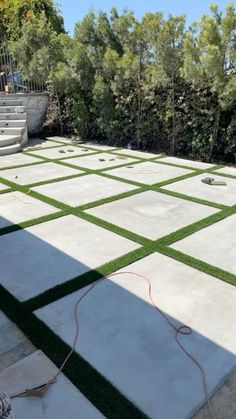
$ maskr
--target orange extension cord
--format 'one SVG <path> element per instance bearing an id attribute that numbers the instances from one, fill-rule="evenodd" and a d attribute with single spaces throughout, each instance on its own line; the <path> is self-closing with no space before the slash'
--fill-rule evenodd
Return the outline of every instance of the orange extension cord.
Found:
<path id="1" fill-rule="evenodd" d="M 192 335 L 192 329 L 188 326 L 184 325 L 177 327 L 170 321 L 168 317 L 157 305 L 154 300 L 152 296 L 152 285 L 150 279 L 140 274 L 133 272 L 125 271 L 111 274 L 105 278 L 102 278 L 93 283 L 81 296 L 76 303 L 74 307 L 74 318 L 76 326 L 76 332 L 73 343 L 72 348 L 70 352 L 63 362 L 59 370 L 47 384 L 37 389 L 27 390 L 23 393 L 14 397 L 29 397 L 33 396 L 38 397 L 42 397 L 45 395 L 51 384 L 53 384 L 60 373 L 61 373 L 69 359 L 74 352 L 78 342 L 79 336 L 79 332 L 80 328 L 77 310 L 78 310 L 78 307 L 82 301 L 99 283 L 112 277 L 120 275 L 130 275 L 138 277 L 144 279 L 148 283 L 149 293 L 149 297 L 151 302 L 153 306 L 166 321 L 169 325 L 175 332 L 175 339 L 177 344 L 181 349 L 199 369 L 201 375 L 205 397 L 209 412 L 212 419 L 217 419 L 212 409 L 209 396 L 207 382 L 205 373 L 203 368 L 197 359 L 189 352 L 185 348 L 182 344 L 179 339 L 179 335 Z"/>

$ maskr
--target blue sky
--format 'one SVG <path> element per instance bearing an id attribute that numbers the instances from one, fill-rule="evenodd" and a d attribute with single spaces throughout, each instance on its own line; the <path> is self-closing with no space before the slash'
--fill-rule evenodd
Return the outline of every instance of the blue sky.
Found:
<path id="1" fill-rule="evenodd" d="M 92 6 L 96 10 L 100 10 L 109 11 L 114 5 L 120 11 L 127 7 L 135 12 L 136 16 L 140 19 L 146 12 L 153 11 L 151 12 L 162 11 L 167 14 L 169 12 L 175 15 L 186 14 L 188 23 L 190 23 L 198 19 L 203 14 L 209 10 L 208 5 L 215 1 L 199 0 L 166 0 L 162 1 L 158 0 L 90 0 L 86 1 L 70 0 L 58 0 L 65 22 L 66 29 L 73 33 L 74 23 L 82 19 L 83 17 L 89 10 Z M 214 2 L 223 10 L 230 1 L 228 0 L 219 0 Z"/>

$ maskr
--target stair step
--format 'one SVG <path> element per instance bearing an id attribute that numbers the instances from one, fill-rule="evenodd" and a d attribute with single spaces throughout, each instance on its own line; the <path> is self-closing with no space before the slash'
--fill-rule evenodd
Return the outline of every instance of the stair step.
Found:
<path id="1" fill-rule="evenodd" d="M 22 106 L 23 104 L 22 100 L 14 100 L 6 98 L 6 99 L 4 98 L 2 99 L 0 99 L 0 104 L 1 108 L 3 106 Z"/>
<path id="2" fill-rule="evenodd" d="M 25 119 L 19 120 L 12 120 L 14 119 L 10 120 L 10 119 L 8 120 L 0 120 L 0 130 L 1 128 L 10 127 L 8 128 L 13 127 L 17 127 L 17 128 L 21 127 L 25 127 L 27 122 Z"/>
<path id="3" fill-rule="evenodd" d="M 17 113 L 0 113 L 0 120 L 26 120 L 27 118 L 27 117 L 26 113 L 19 114 Z"/>
<path id="4" fill-rule="evenodd" d="M 5 147 L 0 147 L 0 155 L 7 155 L 16 153 L 20 151 L 21 151 L 21 145 L 19 144 L 11 144 L 13 145 L 3 146 Z"/>
<path id="5" fill-rule="evenodd" d="M 3 147 L 10 145 L 16 144 L 17 143 L 21 143 L 22 139 L 22 136 L 20 135 L 1 135 L 0 138 L 0 148 Z"/>
<path id="6" fill-rule="evenodd" d="M 14 135 L 21 136 L 23 133 L 25 129 L 24 127 L 3 127 L 5 128 L 0 128 L 0 140 L 2 135 Z"/>
<path id="7" fill-rule="evenodd" d="M 17 112 L 17 106 L 0 106 L 0 113 L 22 113 L 26 111 L 26 107 L 22 106 L 18 107 L 22 109 L 22 112 Z"/>

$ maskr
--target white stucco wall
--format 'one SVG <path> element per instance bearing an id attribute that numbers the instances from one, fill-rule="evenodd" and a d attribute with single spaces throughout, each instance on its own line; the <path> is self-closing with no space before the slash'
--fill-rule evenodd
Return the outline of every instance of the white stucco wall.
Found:
<path id="1" fill-rule="evenodd" d="M 49 99 L 47 93 L 43 93 L 37 94 L 31 93 L 29 94 L 21 94 L 11 95 L 11 99 L 17 99 L 22 101 L 24 106 L 26 106 L 27 110 L 27 115 L 28 131 L 29 135 L 37 134 L 41 132 L 42 130 L 45 119 L 48 106 Z"/>

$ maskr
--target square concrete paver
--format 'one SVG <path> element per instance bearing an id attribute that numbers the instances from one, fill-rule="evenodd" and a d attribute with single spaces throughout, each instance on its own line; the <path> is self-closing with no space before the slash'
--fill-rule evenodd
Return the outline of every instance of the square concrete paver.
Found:
<path id="1" fill-rule="evenodd" d="M 42 150 L 36 150 L 31 152 L 31 154 L 35 154 L 36 156 L 40 156 L 45 157 L 51 159 L 63 159 L 69 157 L 84 155 L 92 152 L 94 151 L 87 149 L 89 148 L 81 148 L 68 145 L 69 146 L 56 147 L 48 149 Z"/>
<path id="2" fill-rule="evenodd" d="M 218 210 L 167 195 L 152 191 L 147 191 L 133 196 L 96 207 L 87 211 L 88 213 L 124 228 L 142 236 L 155 240 L 188 225 L 217 212 Z"/>
<path id="3" fill-rule="evenodd" d="M 146 162 L 131 166 L 119 168 L 109 171 L 109 174 L 122 178 L 129 180 L 134 181 L 145 184 L 153 184 L 168 180 L 173 179 L 180 176 L 192 173 L 192 171 L 187 169 L 164 165 L 153 162 Z"/>
<path id="4" fill-rule="evenodd" d="M 236 215 L 233 215 L 208 227 L 176 243 L 171 246 L 171 247 L 196 258 L 202 260 L 207 263 L 218 267 L 224 270 L 232 273 L 236 275 Z"/>
<path id="5" fill-rule="evenodd" d="M 192 168 L 201 169 L 206 169 L 210 168 L 214 166 L 213 164 L 207 163 L 191 160 L 174 157 L 164 157 L 157 160 L 160 162 L 169 163 L 182 166 L 188 166 Z"/>
<path id="6" fill-rule="evenodd" d="M 52 206 L 20 192 L 16 191 L 0 195 L 0 229 L 7 226 L 14 224 L 22 223 L 22 222 L 57 212 L 59 210 Z"/>
<path id="7" fill-rule="evenodd" d="M 213 174 L 203 173 L 203 174 L 181 181 L 175 183 L 162 188 L 164 189 L 184 194 L 185 195 L 194 197 L 220 204 L 231 206 L 236 204 L 236 179 L 227 178 Z M 228 184 L 225 186 L 217 186 L 205 184 L 201 180 L 207 177 L 210 177 L 216 180 L 224 181 Z"/>
<path id="8" fill-rule="evenodd" d="M 26 300 L 39 294 L 46 290 L 100 266 L 136 249 L 140 246 L 136 243 L 130 241 L 118 235 L 72 215 L 69 215 L 61 218 L 36 225 L 32 227 L 2 236 L 1 241 L 0 263 L 1 269 L 1 283 L 5 287 L 16 297 L 22 301 Z"/>
<path id="9" fill-rule="evenodd" d="M 42 160 L 38 158 L 25 155 L 21 153 L 17 153 L 15 154 L 4 156 L 0 156 L 0 169 L 9 167 L 16 166 L 24 165 L 34 163 L 38 163 L 42 162 Z M 1 177 L 3 172 L 1 172 L 0 171 Z"/>
<path id="10" fill-rule="evenodd" d="M 236 167 L 226 167 L 228 166 L 224 167 L 215 171 L 215 173 L 230 175 L 235 176 L 236 178 Z"/>
<path id="11" fill-rule="evenodd" d="M 139 157 L 145 159 L 149 159 L 154 158 L 160 156 L 160 154 L 156 154 L 152 153 L 144 152 L 137 150 L 123 149 L 116 152 L 122 155 L 128 155 L 130 157 Z"/>
<path id="12" fill-rule="evenodd" d="M 71 159 L 67 159 L 66 162 L 71 164 L 89 169 L 96 170 L 107 168 L 124 164 L 128 164 L 134 162 L 134 160 L 124 156 L 121 157 L 106 153 L 104 153 L 98 154 L 76 158 Z"/>
<path id="13" fill-rule="evenodd" d="M 83 173 L 82 171 L 51 162 L 45 163 L 38 165 L 24 167 L 6 170 L 1 172 L 1 176 L 6 179 L 15 183 L 22 185 L 32 184 L 40 182 L 64 177 L 78 174 Z"/>
<path id="14" fill-rule="evenodd" d="M 34 397 L 30 398 L 16 398 L 12 399 L 12 409 L 16 419 L 61 419 L 66 417 L 70 419 L 78 417 L 82 419 L 102 419 L 104 417 L 63 374 L 60 374 L 57 379 L 55 384 L 50 387 L 46 395 L 43 399 Z M 47 369 L 51 374 L 51 378 L 58 370 L 54 364 L 43 354 L 39 356 L 37 351 L 36 353 L 17 364 L 20 371 L 21 365 L 26 371 L 27 362 L 29 363 L 31 358 L 35 360 L 39 366 L 38 374 L 40 374 L 40 360 L 43 367 Z"/>
<path id="15" fill-rule="evenodd" d="M 191 417 L 192 413 L 204 402 L 204 395 L 201 376 L 199 370 L 181 350 L 175 340 L 175 332 L 150 303 L 147 281 L 129 274 L 124 274 L 98 284 L 87 296 L 79 307 L 80 334 L 77 351 L 124 394 L 151 418 L 180 419 Z M 235 331 L 236 313 L 235 308 L 236 288 L 176 261 L 159 254 L 154 254 L 125 268 L 124 270 L 144 275 L 150 279 L 152 286 L 152 294 L 156 303 L 176 326 L 186 324 L 193 328 L 193 335 L 180 337 L 182 344 L 201 364 L 205 371 L 210 394 L 236 364 L 236 339 Z M 36 315 L 71 346 L 75 332 L 73 316 L 73 308 L 80 297 L 87 289 L 87 287 L 37 311 Z"/>
<path id="16" fill-rule="evenodd" d="M 33 190 L 74 207 L 77 206 L 82 205 L 105 198 L 135 189 L 135 187 L 122 182 L 96 175 L 89 175 L 85 176 L 45 185 L 33 188 Z"/>

